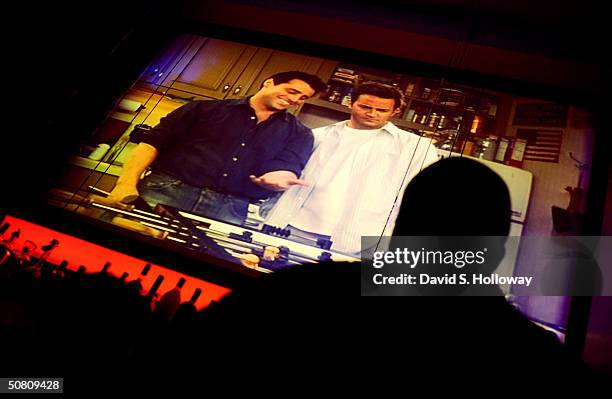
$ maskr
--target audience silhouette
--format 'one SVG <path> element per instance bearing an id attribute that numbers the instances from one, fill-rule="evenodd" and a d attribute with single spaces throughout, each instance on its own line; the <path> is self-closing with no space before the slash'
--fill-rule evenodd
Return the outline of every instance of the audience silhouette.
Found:
<path id="1" fill-rule="evenodd" d="M 255 370 L 263 358 L 278 365 L 273 371 L 278 375 L 306 369 L 299 365 L 314 364 L 317 375 L 335 375 L 336 370 L 365 371 L 373 380 L 399 377 L 421 379 L 457 378 L 462 380 L 474 378 L 477 382 L 457 386 L 467 391 L 475 390 L 488 381 L 504 381 L 504 390 L 521 391 L 529 386 L 543 388 L 547 393 L 562 392 L 570 385 L 599 382 L 580 361 L 565 351 L 555 336 L 534 324 L 507 302 L 498 287 L 490 291 L 463 292 L 433 291 L 422 295 L 387 298 L 357 297 L 358 284 L 363 278 L 358 264 L 328 263 L 299 266 L 264 276 L 247 289 L 234 291 L 213 308 L 203 312 L 200 325 L 190 331 L 216 344 L 206 347 L 207 355 L 220 363 L 240 364 L 241 369 Z M 478 162 L 462 158 L 452 158 L 439 161 L 425 169 L 411 181 L 405 192 L 393 236 L 447 236 L 498 237 L 487 244 L 499 246 L 493 261 L 499 262 L 503 256 L 503 245 L 510 228 L 510 199 L 506 185 L 495 172 Z"/>
<path id="2" fill-rule="evenodd" d="M 467 392 L 486 389 L 493 381 L 500 383 L 495 390 L 506 392 L 523 392 L 540 387 L 550 394 L 563 392 L 572 385 L 593 387 L 603 382 L 577 359 L 568 354 L 556 337 L 532 323 L 498 294 L 489 296 L 455 296 L 462 293 L 430 292 L 415 296 L 377 297 L 360 296 L 361 264 L 351 263 L 305 264 L 261 276 L 198 313 L 189 301 L 160 317 L 150 308 L 151 295 L 143 296 L 137 280 L 126 284 L 127 275 L 119 280 L 106 273 L 89 274 L 51 265 L 39 279 L 13 259 L 0 265 L 0 269 L 13 268 L 10 274 L 0 273 L 1 341 L 4 375 L 78 377 L 78 382 L 72 381 L 73 388 L 91 389 L 88 384 L 98 381 L 97 390 L 155 390 L 162 386 L 179 389 L 191 384 L 203 391 L 220 375 L 234 378 L 237 384 L 244 379 L 285 380 L 321 384 L 329 382 L 383 394 L 388 386 L 435 393 L 443 388 Z M 507 189 L 500 177 L 481 163 L 456 157 L 432 164 L 413 179 L 405 191 L 394 236 L 507 236 L 509 229 L 510 203 Z M 340 373 L 352 374 L 351 380 L 343 380 Z"/>

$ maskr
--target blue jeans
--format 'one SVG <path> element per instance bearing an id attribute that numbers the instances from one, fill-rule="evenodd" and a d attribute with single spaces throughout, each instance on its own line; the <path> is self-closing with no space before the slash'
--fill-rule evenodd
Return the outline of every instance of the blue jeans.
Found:
<path id="1" fill-rule="evenodd" d="M 142 198 L 152 207 L 159 203 L 169 205 L 184 211 L 205 217 L 225 222 L 242 225 L 246 219 L 248 212 L 249 200 L 245 198 L 227 194 L 223 194 L 207 188 L 200 188 L 189 185 L 176 178 L 163 173 L 154 171 L 139 182 L 138 189 Z"/>

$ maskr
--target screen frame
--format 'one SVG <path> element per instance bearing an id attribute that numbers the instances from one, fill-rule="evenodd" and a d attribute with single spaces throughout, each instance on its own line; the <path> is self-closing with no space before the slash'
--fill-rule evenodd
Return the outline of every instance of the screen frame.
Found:
<path id="1" fill-rule="evenodd" d="M 260 32 L 187 20 L 169 24 L 152 36 L 149 29 L 143 26 L 136 27 L 128 39 L 118 43 L 117 49 L 108 61 L 112 68 L 106 78 L 96 80 L 94 76 L 82 83 L 81 95 L 70 100 L 76 115 L 68 124 L 60 122 L 63 115 L 58 115 L 58 122 L 50 128 L 50 134 L 55 135 L 67 125 L 71 125 L 69 136 L 76 143 L 80 137 L 93 131 L 94 127 L 105 119 L 112 105 L 137 78 L 159 50 L 177 34 L 188 33 L 309 55 L 368 66 L 413 73 L 432 78 L 445 78 L 457 83 L 518 95 L 532 97 L 584 106 L 595 112 L 595 138 L 591 177 L 588 189 L 584 234 L 598 235 L 601 230 L 609 170 L 609 161 L 605 150 L 610 139 L 604 135 L 598 124 L 602 106 L 598 95 L 531 82 L 526 82 L 415 61 Z M 5 211 L 10 214 L 104 246 L 110 244 L 109 236 L 116 234 L 122 240 L 111 240 L 113 249 L 157 263 L 174 267 L 188 274 L 230 287 L 240 286 L 260 273 L 205 255 L 195 257 L 190 254 L 170 251 L 159 245 L 159 241 L 55 208 L 46 204 L 46 189 L 32 192 L 27 201 L 20 201 L 21 196 L 3 201 L 7 203 Z M 52 188 L 72 150 L 69 139 L 64 139 L 63 148 L 53 160 L 54 166 L 49 169 L 45 181 L 51 184 L 45 189 Z M 93 105 L 93 111 L 85 111 L 86 104 L 79 104 L 80 99 L 93 93 L 100 97 Z M 124 64 L 132 67 L 123 69 Z M 108 85 L 111 80 L 116 83 Z"/>

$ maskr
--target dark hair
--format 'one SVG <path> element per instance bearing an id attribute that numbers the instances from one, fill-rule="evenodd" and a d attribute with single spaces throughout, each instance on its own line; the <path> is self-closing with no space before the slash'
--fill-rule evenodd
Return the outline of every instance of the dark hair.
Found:
<path id="1" fill-rule="evenodd" d="M 352 99 L 353 102 L 356 102 L 360 95 L 364 94 L 371 95 L 382 98 L 387 99 L 393 99 L 395 103 L 394 109 L 400 108 L 404 100 L 403 97 L 403 93 L 398 89 L 392 86 L 376 82 L 365 82 L 358 86 L 353 90 Z"/>
<path id="2" fill-rule="evenodd" d="M 288 71 L 277 73 L 263 80 L 273 79 L 275 85 L 288 82 L 295 79 L 305 81 L 315 92 L 315 94 L 322 91 L 326 89 L 326 85 L 318 76 L 310 74 L 305 72 L 299 71 Z M 263 88 L 263 81 L 262 86 Z"/>
<path id="3" fill-rule="evenodd" d="M 417 174 L 408 185 L 405 191 L 393 235 L 398 236 L 442 236 L 446 235 L 463 236 L 507 236 L 510 228 L 511 208 L 509 191 L 503 179 L 494 171 L 480 162 L 460 157 L 451 157 L 434 163 Z"/>

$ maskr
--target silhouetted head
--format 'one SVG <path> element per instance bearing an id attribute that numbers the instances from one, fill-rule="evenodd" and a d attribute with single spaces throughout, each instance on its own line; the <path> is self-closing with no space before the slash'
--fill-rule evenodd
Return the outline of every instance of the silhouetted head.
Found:
<path id="1" fill-rule="evenodd" d="M 497 287 L 470 283 L 472 275 L 490 275 L 498 266 L 505 254 L 505 241 L 509 232 L 511 211 L 509 191 L 504 181 L 490 168 L 479 162 L 465 158 L 454 157 L 436 162 L 419 173 L 408 185 L 405 191 L 390 247 L 394 250 L 398 249 L 440 254 L 439 257 L 433 256 L 419 266 L 408 270 L 403 264 L 394 266 L 400 272 L 413 274 L 419 278 L 423 272 L 432 277 L 441 277 L 465 275 L 469 284 L 458 284 L 451 281 L 433 284 L 427 283 L 415 286 L 421 295 L 459 295 L 469 288 L 472 295 L 491 295 L 489 288 Z M 478 261 L 465 262 L 468 253 L 477 254 Z M 408 236 L 412 238 L 401 238 L 397 236 Z"/>
<path id="2" fill-rule="evenodd" d="M 420 172 L 407 186 L 396 223 L 393 236 L 441 236 L 445 235 L 464 236 L 507 236 L 510 228 L 511 205 L 509 192 L 505 183 L 499 175 L 483 164 L 467 158 L 453 157 L 438 161 Z"/>

